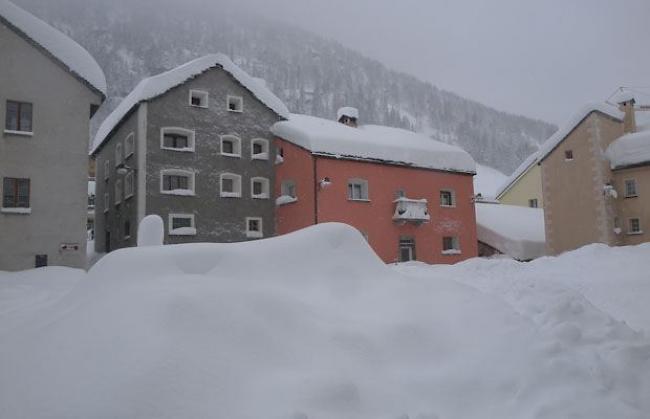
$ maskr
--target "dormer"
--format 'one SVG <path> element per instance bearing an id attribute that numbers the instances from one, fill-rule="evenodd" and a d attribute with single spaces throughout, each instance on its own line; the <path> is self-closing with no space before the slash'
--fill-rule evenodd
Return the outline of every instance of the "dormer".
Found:
<path id="1" fill-rule="evenodd" d="M 357 108 L 349 107 L 341 107 L 337 112 L 337 120 L 338 122 L 351 127 L 356 128 L 358 125 L 359 112 Z"/>

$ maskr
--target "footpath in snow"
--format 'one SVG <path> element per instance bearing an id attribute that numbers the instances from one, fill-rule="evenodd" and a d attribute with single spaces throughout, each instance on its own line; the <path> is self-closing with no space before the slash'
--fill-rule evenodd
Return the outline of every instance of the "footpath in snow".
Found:
<path id="1" fill-rule="evenodd" d="M 356 230 L 340 224 L 324 224 L 281 237 L 239 244 L 201 244 L 123 249 L 105 256 L 88 272 L 51 267 L 17 274 L 0 273 L 0 417 L 15 418 L 180 418 L 406 418 L 417 419 L 496 418 L 647 418 L 650 411 L 650 346 L 646 312 L 640 307 L 646 301 L 649 246 L 615 249 L 594 245 L 558 258 L 544 258 L 525 265 L 505 259 L 474 260 L 450 267 L 413 264 L 386 266 L 379 260 Z"/>

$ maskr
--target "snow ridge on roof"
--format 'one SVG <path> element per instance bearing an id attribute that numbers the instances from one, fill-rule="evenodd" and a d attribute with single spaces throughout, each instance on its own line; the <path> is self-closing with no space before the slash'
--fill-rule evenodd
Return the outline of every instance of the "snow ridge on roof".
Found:
<path id="1" fill-rule="evenodd" d="M 593 112 L 600 112 L 616 120 L 622 121 L 625 114 L 615 107 L 604 103 L 593 103 L 584 106 L 567 121 L 560 129 L 541 145 L 539 152 L 539 161 L 543 160 L 571 133 L 580 122 Z"/>
<path id="2" fill-rule="evenodd" d="M 91 154 L 95 153 L 103 143 L 111 132 L 133 108 L 141 102 L 152 99 L 216 66 L 220 66 L 229 73 L 264 104 L 283 118 L 289 118 L 289 111 L 282 101 L 265 86 L 245 72 L 235 64 L 225 54 L 211 54 L 196 59 L 163 73 L 142 80 L 102 123 L 97 132 L 91 147 Z"/>
<path id="3" fill-rule="evenodd" d="M 63 64 L 68 67 L 70 71 L 85 81 L 105 96 L 107 92 L 107 85 L 104 72 L 92 56 L 80 45 L 69 37 L 58 30 L 7 0 L 0 0 L 0 16 L 12 26 L 34 42 L 42 47 Z"/>
<path id="4" fill-rule="evenodd" d="M 642 131 L 623 135 L 610 144 L 606 151 L 606 156 L 609 160 L 612 169 L 642 164 L 645 163 L 650 163 L 650 131 Z"/>
<path id="5" fill-rule="evenodd" d="M 375 160 L 424 168 L 469 173 L 475 173 L 476 165 L 471 156 L 460 148 L 434 140 L 424 135 L 402 129 L 373 125 L 362 125 L 356 128 L 333 121 L 305 115 L 291 114 L 287 121 L 278 122 L 270 128 L 273 134 L 308 150 L 315 154 L 323 154 L 343 158 L 367 160 Z"/>

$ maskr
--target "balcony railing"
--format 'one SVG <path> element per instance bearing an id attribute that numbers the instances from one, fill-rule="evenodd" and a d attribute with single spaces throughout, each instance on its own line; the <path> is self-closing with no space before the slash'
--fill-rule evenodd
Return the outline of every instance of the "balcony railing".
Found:
<path id="1" fill-rule="evenodd" d="M 393 220 L 400 222 L 409 222 L 418 223 L 428 222 L 430 218 L 427 205 L 428 205 L 427 199 L 411 199 L 404 197 L 400 197 L 393 202 L 396 204 Z"/>

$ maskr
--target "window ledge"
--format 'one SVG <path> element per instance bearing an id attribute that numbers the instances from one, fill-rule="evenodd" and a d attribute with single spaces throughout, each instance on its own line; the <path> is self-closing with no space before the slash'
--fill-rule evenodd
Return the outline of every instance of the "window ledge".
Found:
<path id="1" fill-rule="evenodd" d="M 169 234 L 171 236 L 193 236 L 197 234 L 196 228 L 190 227 L 184 227 L 182 228 L 178 228 L 170 231 Z"/>
<path id="2" fill-rule="evenodd" d="M 268 153 L 264 152 L 263 153 L 253 154 L 251 157 L 252 160 L 269 160 L 269 156 Z"/>
<path id="3" fill-rule="evenodd" d="M 223 198 L 241 198 L 241 194 L 240 193 L 232 192 L 221 192 L 220 195 Z"/>
<path id="4" fill-rule="evenodd" d="M 125 201 L 133 197 L 135 195 L 133 194 L 128 194 L 130 195 L 126 195 L 124 198 Z"/>
<path id="5" fill-rule="evenodd" d="M 260 195 L 252 195 L 251 198 L 256 199 L 269 199 L 269 195 L 267 194 L 262 194 Z"/>
<path id="6" fill-rule="evenodd" d="M 33 132 L 31 131 L 23 131 L 11 130 L 5 129 L 4 132 L 6 135 L 10 135 L 27 136 L 31 137 L 33 136 Z"/>
<path id="7" fill-rule="evenodd" d="M 195 195 L 194 191 L 190 190 L 180 189 L 176 189 L 178 190 L 165 190 L 161 191 L 161 194 L 169 195 L 182 196 L 195 196 Z"/>
<path id="8" fill-rule="evenodd" d="M 12 207 L 6 208 L 4 207 L 0 209 L 0 212 L 7 214 L 27 215 L 31 214 L 32 210 L 31 208 L 19 208 L 21 207 L 15 208 L 10 208 Z"/>
<path id="9" fill-rule="evenodd" d="M 134 155 L 134 152 L 130 152 L 129 154 L 125 156 L 125 160 L 129 158 Z"/>
<path id="10" fill-rule="evenodd" d="M 246 237 L 249 238 L 263 238 L 263 233 L 259 232 L 252 232 L 248 231 L 247 233 L 246 231 Z"/>
<path id="11" fill-rule="evenodd" d="M 222 151 L 221 155 L 223 156 L 237 158 L 241 158 L 241 154 L 229 153 L 223 153 Z"/>
<path id="12" fill-rule="evenodd" d="M 443 208 L 456 208 L 456 205 L 442 205 L 441 203 L 440 207 Z"/>
<path id="13" fill-rule="evenodd" d="M 358 202 L 367 203 L 372 202 L 368 199 L 358 199 L 348 198 L 348 201 L 353 202 Z"/>
<path id="14" fill-rule="evenodd" d="M 276 198 L 276 206 L 279 206 L 294 203 L 298 201 L 297 197 L 292 197 L 288 195 L 281 195 L 280 197 Z"/>
<path id="15" fill-rule="evenodd" d="M 632 198 L 636 198 L 639 196 L 636 194 L 632 195 L 628 195 L 624 197 L 625 199 Z"/>
<path id="16" fill-rule="evenodd" d="M 228 109 L 229 112 L 238 113 L 243 113 L 243 110 L 238 110 Z"/>
<path id="17" fill-rule="evenodd" d="M 189 106 L 194 108 L 207 109 L 208 109 L 208 106 L 206 105 L 195 105 L 190 103 Z"/>
<path id="18" fill-rule="evenodd" d="M 456 249 L 451 249 L 449 250 L 444 250 L 440 253 L 443 255 L 459 255 L 463 253 L 460 250 Z"/>
<path id="19" fill-rule="evenodd" d="M 627 235 L 633 236 L 634 235 L 642 235 L 645 233 L 642 231 L 639 231 L 635 232 L 627 232 Z"/>
<path id="20" fill-rule="evenodd" d="M 162 150 L 172 151 L 181 152 L 195 152 L 195 150 L 194 148 L 186 147 L 182 148 L 166 147 L 161 147 Z"/>
<path id="21" fill-rule="evenodd" d="M 129 235 L 127 236 L 125 236 L 124 239 L 126 241 L 130 239 L 132 237 Z"/>

